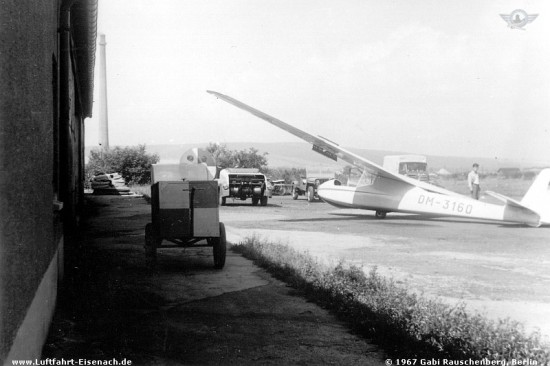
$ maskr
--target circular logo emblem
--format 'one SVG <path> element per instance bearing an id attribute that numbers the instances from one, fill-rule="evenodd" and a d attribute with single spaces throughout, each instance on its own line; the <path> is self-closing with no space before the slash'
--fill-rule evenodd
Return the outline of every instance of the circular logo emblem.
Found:
<path id="1" fill-rule="evenodd" d="M 514 26 L 515 27 L 524 27 L 528 22 L 528 15 L 524 10 L 520 9 L 515 9 L 510 15 L 510 24 Z"/>
<path id="2" fill-rule="evenodd" d="M 194 161 L 194 157 L 193 155 L 189 155 L 188 154 L 187 159 L 189 162 L 193 162 Z"/>

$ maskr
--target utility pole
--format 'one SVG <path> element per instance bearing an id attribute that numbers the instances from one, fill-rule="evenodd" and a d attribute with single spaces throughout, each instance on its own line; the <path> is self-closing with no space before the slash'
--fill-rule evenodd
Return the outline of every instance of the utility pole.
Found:
<path id="1" fill-rule="evenodd" d="M 108 120 L 108 113 L 107 82 L 106 57 L 106 39 L 104 34 L 101 34 L 99 43 L 100 49 L 100 63 L 99 94 L 100 95 L 99 102 L 100 107 L 99 126 L 99 144 L 101 149 L 105 151 L 109 149 Z"/>

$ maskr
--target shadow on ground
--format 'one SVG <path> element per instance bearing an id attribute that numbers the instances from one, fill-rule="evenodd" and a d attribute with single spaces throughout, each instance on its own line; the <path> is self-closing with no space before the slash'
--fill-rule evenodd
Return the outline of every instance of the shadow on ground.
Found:
<path id="1" fill-rule="evenodd" d="M 324 310 L 298 296 L 294 290 L 274 279 L 239 255 L 229 251 L 225 268 L 220 271 L 213 268 L 211 248 L 189 249 L 160 249 L 156 264 L 147 263 L 143 252 L 144 226 L 150 219 L 150 208 L 143 199 L 118 197 L 89 197 L 83 228 L 66 247 L 66 280 L 42 358 L 129 359 L 136 365 L 165 365 L 198 364 L 202 365 L 313 364 L 381 364 L 384 356 L 375 346 L 350 333 L 345 326 Z"/>

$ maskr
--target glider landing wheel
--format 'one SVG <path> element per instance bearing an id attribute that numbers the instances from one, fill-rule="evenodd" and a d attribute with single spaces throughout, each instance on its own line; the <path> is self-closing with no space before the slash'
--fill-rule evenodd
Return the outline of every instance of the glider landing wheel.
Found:
<path id="1" fill-rule="evenodd" d="M 387 214 L 387 212 L 383 211 L 378 211 L 378 209 L 375 213 L 375 217 L 378 219 L 385 219 Z"/>

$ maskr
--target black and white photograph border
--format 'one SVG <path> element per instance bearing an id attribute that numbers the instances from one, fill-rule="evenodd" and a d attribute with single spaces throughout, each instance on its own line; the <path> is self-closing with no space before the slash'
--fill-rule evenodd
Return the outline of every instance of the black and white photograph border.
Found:
<path id="1" fill-rule="evenodd" d="M 22 0 L 0 4 L 0 364 L 64 365 L 307 364 L 464 365 L 544 365 L 550 363 L 550 102 L 550 4 L 542 0 L 455 2 L 423 1 L 157 0 Z"/>

